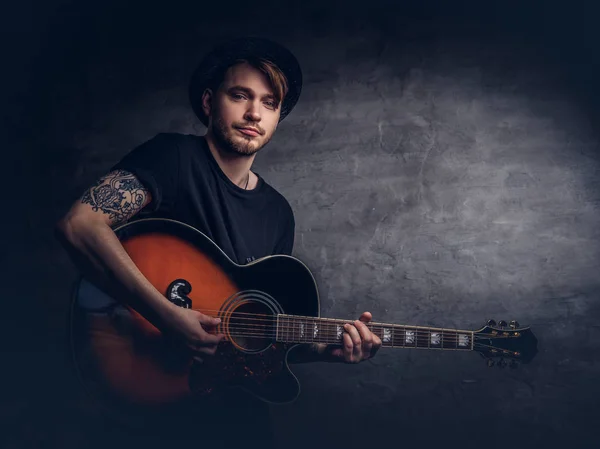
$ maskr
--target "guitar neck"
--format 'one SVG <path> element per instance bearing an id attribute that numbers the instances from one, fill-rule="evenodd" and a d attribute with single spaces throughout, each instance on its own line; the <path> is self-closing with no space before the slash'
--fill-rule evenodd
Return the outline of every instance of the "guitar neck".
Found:
<path id="1" fill-rule="evenodd" d="M 473 331 L 394 324 L 370 322 L 366 324 L 370 331 L 381 339 L 382 347 L 401 348 L 437 349 L 444 350 L 473 350 L 474 338 Z M 277 341 L 287 343 L 314 343 L 341 344 L 344 330 L 343 325 L 351 322 L 347 320 L 314 317 L 281 314 L 277 316 Z"/>

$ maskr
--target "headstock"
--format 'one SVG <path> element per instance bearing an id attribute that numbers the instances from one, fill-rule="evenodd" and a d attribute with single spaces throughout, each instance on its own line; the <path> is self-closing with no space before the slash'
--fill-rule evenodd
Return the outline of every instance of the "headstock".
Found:
<path id="1" fill-rule="evenodd" d="M 518 322 L 514 320 L 507 324 L 504 320 L 497 323 L 493 320 L 489 320 L 485 326 L 479 330 L 473 333 L 474 339 L 474 343 L 473 350 L 478 351 L 483 357 L 487 359 L 488 366 L 492 366 L 496 365 L 502 367 L 509 366 L 512 368 L 516 367 L 517 362 L 524 363 L 529 363 L 537 353 L 537 339 L 533 334 L 529 327 L 520 327 Z M 506 362 L 507 358 L 511 362 Z"/>

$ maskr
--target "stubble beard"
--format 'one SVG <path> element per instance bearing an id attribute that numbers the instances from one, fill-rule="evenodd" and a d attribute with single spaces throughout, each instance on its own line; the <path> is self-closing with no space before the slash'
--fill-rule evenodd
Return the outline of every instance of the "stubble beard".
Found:
<path id="1" fill-rule="evenodd" d="M 257 145 L 253 142 L 256 138 L 252 139 L 249 135 L 247 139 L 235 129 L 227 126 L 222 119 L 218 118 L 213 122 L 213 135 L 218 146 L 228 153 L 246 156 L 251 156 L 255 154 L 269 142 L 270 137 L 266 138 L 262 145 Z"/>

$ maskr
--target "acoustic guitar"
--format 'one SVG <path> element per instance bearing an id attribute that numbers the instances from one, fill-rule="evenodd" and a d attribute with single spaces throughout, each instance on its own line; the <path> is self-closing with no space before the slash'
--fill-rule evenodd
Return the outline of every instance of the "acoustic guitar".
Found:
<path id="1" fill-rule="evenodd" d="M 181 307 L 190 308 L 221 319 L 216 331 L 225 335 L 215 355 L 198 364 L 190 353 L 182 350 L 136 311 L 116 301 L 82 276 L 76 283 L 71 304 L 70 337 L 76 369 L 87 389 L 128 406 L 154 407 L 200 399 L 222 388 L 240 387 L 269 403 L 293 402 L 300 394 L 300 384 L 287 364 L 288 353 L 304 343 L 341 344 L 344 324 L 353 320 L 321 317 L 318 289 L 310 269 L 297 258 L 282 255 L 268 256 L 242 266 L 235 263 L 209 238 L 194 228 L 177 221 L 155 218 L 132 221 L 113 230 L 129 255 L 146 278 L 171 301 Z M 368 323 L 368 328 L 381 339 L 383 348 L 395 348 L 478 352 L 492 365 L 500 357 L 499 365 L 529 362 L 537 352 L 537 340 L 528 327 L 520 327 L 514 320 L 510 324 L 490 321 L 478 330 L 463 330 L 373 322 Z"/>

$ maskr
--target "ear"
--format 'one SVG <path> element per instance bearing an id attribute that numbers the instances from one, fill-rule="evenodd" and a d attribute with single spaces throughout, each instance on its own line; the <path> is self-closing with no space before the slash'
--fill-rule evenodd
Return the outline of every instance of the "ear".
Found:
<path id="1" fill-rule="evenodd" d="M 208 117 L 210 117 L 210 114 L 212 105 L 213 97 L 213 93 L 211 89 L 210 88 L 206 88 L 202 96 L 202 107 L 204 114 Z"/>

